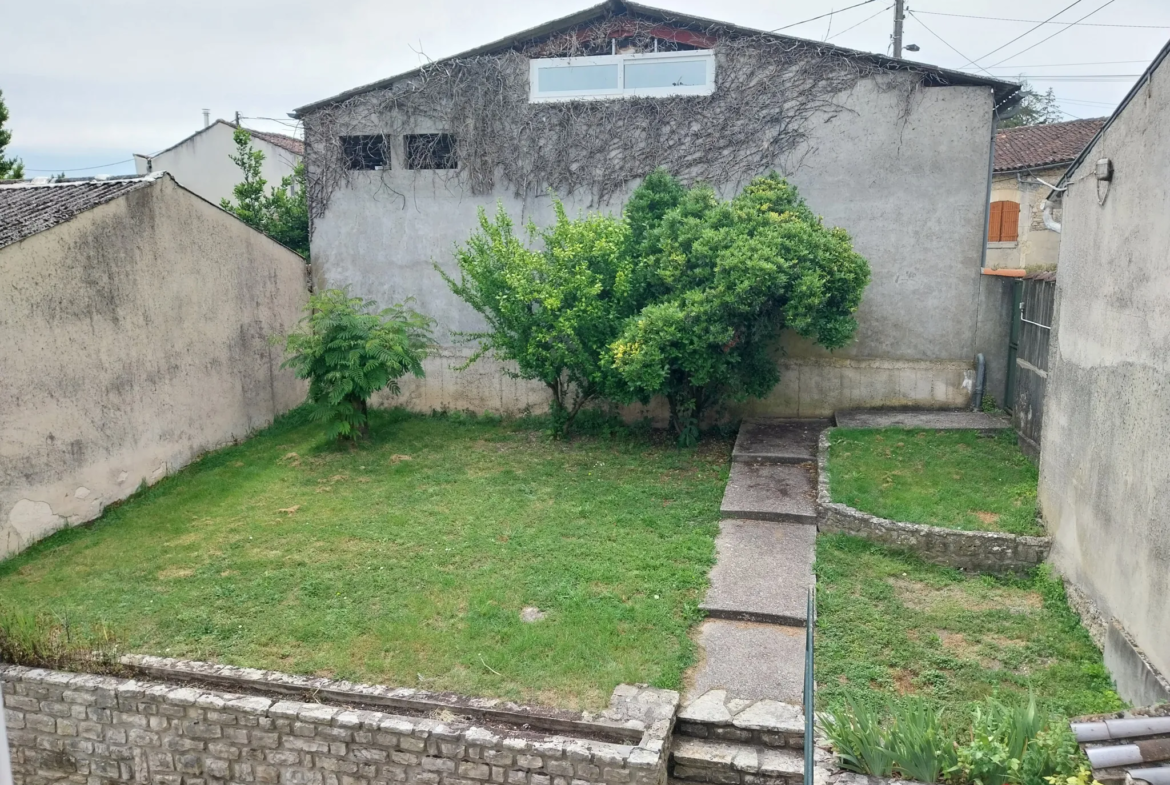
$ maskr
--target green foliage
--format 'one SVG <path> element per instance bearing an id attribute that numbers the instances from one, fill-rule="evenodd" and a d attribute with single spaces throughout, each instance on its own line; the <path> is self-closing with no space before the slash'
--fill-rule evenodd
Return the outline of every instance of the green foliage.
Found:
<path id="1" fill-rule="evenodd" d="M 643 400 L 662 394 L 670 404 L 672 425 L 684 442 L 694 438 L 704 412 L 728 399 L 765 396 L 780 379 L 773 352 L 779 331 L 786 326 L 830 349 L 846 345 L 856 330 L 855 312 L 870 275 L 867 262 L 852 250 L 848 235 L 841 229 L 826 229 L 789 184 L 775 173 L 754 179 L 741 194 L 729 201 L 720 200 L 710 186 L 698 185 L 687 190 L 663 171 L 648 177 L 633 196 L 627 210 L 631 252 L 636 255 L 636 299 L 647 304 L 626 321 L 611 349 L 612 361 L 634 396 Z"/>
<path id="2" fill-rule="evenodd" d="M 1020 78 L 1021 90 L 1023 97 L 1020 108 L 1017 114 L 999 123 L 999 128 L 1009 128 L 1057 123 L 1063 121 L 1064 117 L 1052 87 L 1042 94 L 1033 89 L 1026 79 Z"/>
<path id="3" fill-rule="evenodd" d="M 39 613 L 5 604 L 0 606 L 0 662 L 59 670 L 70 670 L 81 667 L 90 672 L 112 673 L 119 669 L 117 639 L 106 625 L 99 623 L 80 625 L 72 624 L 68 617 L 57 618 L 43 612 Z"/>
<path id="4" fill-rule="evenodd" d="M 9 179 L 22 179 L 24 175 L 24 167 L 21 160 L 14 158 L 5 158 L 4 153 L 11 140 L 11 132 L 4 127 L 9 118 L 9 113 L 3 98 L 3 92 L 0 90 L 0 180 Z"/>
<path id="5" fill-rule="evenodd" d="M 837 713 L 819 717 L 843 768 L 865 774 L 899 777 L 927 783 L 944 782 L 953 785 L 1086 785 L 1087 768 L 1066 720 L 1059 715 L 1043 716 L 1032 699 L 1024 706 L 1009 707 L 991 698 L 974 709 L 970 730 L 962 733 L 946 726 L 942 713 L 921 700 L 892 705 L 888 721 L 881 724 L 875 711 L 861 704 L 845 703 Z"/>
<path id="6" fill-rule="evenodd" d="M 279 185 L 266 192 L 267 180 L 261 175 L 265 154 L 251 147 L 251 135 L 246 128 L 239 127 L 232 133 L 237 152 L 229 157 L 241 170 L 243 178 L 233 189 L 234 201 L 223 199 L 220 207 L 234 214 L 248 225 L 264 233 L 306 258 L 309 254 L 309 217 L 307 205 L 307 188 L 305 167 L 303 161 L 298 162 L 292 175 L 283 177 Z"/>
<path id="7" fill-rule="evenodd" d="M 421 363 L 430 344 L 432 320 L 398 304 L 374 313 L 375 302 L 350 297 L 346 291 L 334 289 L 311 296 L 301 330 L 284 337 L 285 351 L 288 357 L 281 367 L 292 368 L 298 377 L 310 380 L 309 400 L 313 406 L 313 418 L 328 422 L 330 436 L 352 440 L 367 433 L 368 400 L 374 392 L 387 388 L 395 396 L 401 391 L 397 380 L 408 373 L 421 378 L 424 374 Z"/>
<path id="8" fill-rule="evenodd" d="M 992 395 L 985 393 L 981 402 L 981 411 L 988 413 L 997 413 L 1001 411 L 996 400 Z"/>
<path id="9" fill-rule="evenodd" d="M 486 353 L 517 363 L 520 377 L 543 381 L 553 392 L 554 406 L 566 427 L 581 405 L 598 397 L 624 403 L 663 395 L 670 404 L 672 426 L 683 444 L 695 443 L 703 413 L 726 400 L 766 395 L 780 379 L 773 352 L 779 331 L 786 326 L 830 349 L 845 345 L 856 330 L 855 312 L 870 275 L 867 262 L 854 252 L 844 230 L 826 229 L 789 184 L 774 173 L 755 180 L 733 201 L 721 201 L 709 186 L 686 187 L 664 170 L 657 170 L 632 194 L 621 221 L 598 214 L 570 220 L 556 201 L 556 225 L 542 233 L 529 223 L 526 238 L 518 237 L 502 207 L 493 222 L 481 214 L 480 229 L 457 253 L 459 280 L 444 275 L 450 287 L 488 320 L 489 329 L 466 337 L 480 343 L 475 359 Z M 542 250 L 531 248 L 540 239 Z"/>
<path id="10" fill-rule="evenodd" d="M 603 359 L 608 345 L 616 338 L 621 319 L 631 313 L 630 259 L 625 253 L 628 230 L 622 221 L 600 214 L 570 220 L 559 200 L 554 200 L 556 220 L 552 227 L 540 232 L 531 221 L 521 237 L 501 204 L 493 221 L 480 209 L 480 229 L 456 254 L 460 274 L 457 280 L 437 268 L 452 290 L 486 318 L 488 330 L 461 336 L 479 343 L 468 365 L 487 353 L 502 361 L 516 363 L 518 377 L 542 382 L 551 390 L 554 433 L 565 433 L 585 404 L 599 397 L 620 397 L 619 380 Z M 539 242 L 541 250 L 531 249 Z"/>

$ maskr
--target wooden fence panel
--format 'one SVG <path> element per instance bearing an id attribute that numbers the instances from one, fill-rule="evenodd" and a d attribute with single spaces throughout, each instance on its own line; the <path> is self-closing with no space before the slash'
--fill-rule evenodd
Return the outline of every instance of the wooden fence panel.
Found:
<path id="1" fill-rule="evenodd" d="M 1019 348 L 1016 359 L 1017 377 L 1012 413 L 1013 426 L 1020 438 L 1021 446 L 1036 457 L 1039 453 L 1048 369 L 1048 356 L 1053 319 L 1055 291 L 1055 276 L 1047 275 L 1042 277 L 1024 279 L 1021 305 Z"/>

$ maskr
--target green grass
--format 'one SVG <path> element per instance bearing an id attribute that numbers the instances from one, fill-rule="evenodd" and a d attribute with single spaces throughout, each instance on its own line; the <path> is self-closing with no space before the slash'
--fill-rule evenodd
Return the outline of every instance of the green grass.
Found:
<path id="1" fill-rule="evenodd" d="M 1037 469 L 1018 449 L 1013 431 L 1004 431 L 990 437 L 971 430 L 938 431 L 893 428 L 887 429 L 837 429 L 831 435 L 829 462 L 832 500 L 886 519 L 965 530 L 997 531 L 1018 534 L 1043 534 L 1036 520 Z"/>
<path id="2" fill-rule="evenodd" d="M 1068 605 L 1062 584 L 1042 569 L 1027 579 L 1003 579 L 969 574 L 927 563 L 844 534 L 818 537 L 816 569 L 818 606 L 816 665 L 819 706 L 831 712 L 848 698 L 884 714 L 908 696 L 920 696 L 944 708 L 953 720 L 969 723 L 973 703 L 993 695 L 1012 705 L 1023 705 L 1033 693 L 1042 709 L 1069 716 L 1120 709 L 1100 653 Z"/>
<path id="3" fill-rule="evenodd" d="M 582 708 L 603 706 L 615 684 L 644 682 L 676 689 L 695 652 L 688 637 L 714 556 L 719 504 L 727 474 L 729 442 L 713 437 L 694 451 L 680 451 L 667 442 L 625 433 L 553 443 L 530 424 L 458 417 L 421 417 L 395 411 L 374 413 L 371 440 L 352 450 L 323 440 L 321 427 L 295 413 L 245 443 L 213 453 L 113 509 L 93 525 L 65 531 L 0 564 L 0 603 L 70 619 L 74 625 L 106 624 L 134 651 Z M 517 618 L 524 606 L 536 606 L 549 615 L 533 625 Z"/>

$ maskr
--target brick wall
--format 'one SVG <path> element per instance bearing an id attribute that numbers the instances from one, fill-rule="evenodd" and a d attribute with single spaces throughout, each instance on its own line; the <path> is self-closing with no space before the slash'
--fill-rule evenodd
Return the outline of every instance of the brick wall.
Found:
<path id="1" fill-rule="evenodd" d="M 388 785 L 393 782 L 435 785 L 665 785 L 667 744 L 678 693 L 621 685 L 604 722 L 644 731 L 640 741 L 624 744 L 536 732 L 516 726 L 414 716 L 166 683 L 0 665 L 0 674 L 16 785 L 138 783 L 154 785 L 223 785 L 241 783 L 284 785 Z"/>

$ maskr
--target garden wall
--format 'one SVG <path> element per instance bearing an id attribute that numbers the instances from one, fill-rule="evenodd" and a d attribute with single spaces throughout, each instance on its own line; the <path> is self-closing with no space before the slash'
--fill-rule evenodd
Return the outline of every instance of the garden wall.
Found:
<path id="1" fill-rule="evenodd" d="M 832 501 L 828 468 L 829 440 L 827 431 L 821 434 L 818 451 L 818 505 L 820 512 L 818 531 L 846 533 L 891 547 L 913 552 L 926 561 L 936 564 L 976 572 L 999 573 L 1024 572 L 1043 563 L 1052 545 L 1050 538 L 993 532 L 965 531 L 884 519 Z"/>
<path id="2" fill-rule="evenodd" d="M 242 438 L 304 400 L 306 386 L 281 368 L 282 352 L 267 339 L 294 327 L 307 300 L 306 265 L 299 256 L 165 177 L 0 249 L 4 283 L 0 292 L 0 458 L 0 559 L 60 528 L 98 518 L 104 507 L 177 470 L 201 453 Z"/>
<path id="3" fill-rule="evenodd" d="M 219 785 L 226 782 L 292 785 L 385 785 L 398 782 L 437 785 L 665 785 L 667 744 L 679 694 L 624 685 L 616 688 L 610 709 L 598 717 L 569 718 L 494 701 L 480 701 L 235 668 L 138 656 L 135 671 L 181 677 L 181 681 L 127 679 L 0 665 L 16 785 L 47 785 L 51 783 L 150 783 L 154 785 Z M 221 691 L 219 684 L 267 686 L 267 691 Z M 538 731 L 547 723 L 574 730 L 572 736 Z M 500 721 L 511 713 L 526 724 Z M 349 699 L 319 703 L 323 695 Z"/>

